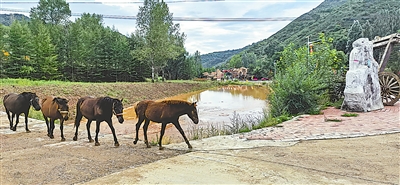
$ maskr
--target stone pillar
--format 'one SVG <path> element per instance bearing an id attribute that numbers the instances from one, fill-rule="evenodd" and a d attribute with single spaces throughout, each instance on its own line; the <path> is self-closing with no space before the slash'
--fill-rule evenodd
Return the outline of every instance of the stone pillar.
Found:
<path id="1" fill-rule="evenodd" d="M 343 110 L 353 112 L 364 112 L 381 109 L 383 108 L 383 104 L 381 98 L 381 93 L 378 75 L 379 67 L 378 63 L 374 60 L 373 55 L 373 43 L 366 38 L 361 38 L 353 42 L 353 49 L 350 54 L 349 63 L 349 70 L 346 75 L 346 86 L 344 92 L 345 98 L 341 108 Z"/>

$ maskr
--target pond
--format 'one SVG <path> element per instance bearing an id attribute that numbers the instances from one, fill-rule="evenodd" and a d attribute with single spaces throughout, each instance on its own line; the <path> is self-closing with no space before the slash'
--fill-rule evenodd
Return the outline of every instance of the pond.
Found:
<path id="1" fill-rule="evenodd" d="M 169 99 L 174 99 L 185 100 L 191 102 L 197 102 L 197 105 L 199 117 L 200 120 L 199 125 L 206 124 L 229 124 L 231 119 L 235 113 L 242 117 L 251 116 L 257 117 L 263 115 L 263 111 L 267 106 L 265 101 L 269 91 L 266 87 L 262 86 L 247 86 L 231 85 L 222 87 L 193 93 L 183 94 L 176 96 L 168 98 Z"/>

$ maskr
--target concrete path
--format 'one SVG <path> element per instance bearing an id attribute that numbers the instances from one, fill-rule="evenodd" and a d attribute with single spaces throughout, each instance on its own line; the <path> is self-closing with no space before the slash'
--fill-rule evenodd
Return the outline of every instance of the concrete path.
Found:
<path id="1" fill-rule="evenodd" d="M 400 180 L 399 175 L 399 160 L 398 155 L 400 147 L 399 138 L 400 134 L 400 101 L 395 106 L 387 107 L 381 110 L 359 114 L 357 117 L 341 117 L 346 112 L 336 109 L 330 108 L 324 111 L 323 115 L 312 116 L 306 115 L 300 116 L 277 126 L 253 131 L 248 133 L 229 136 L 221 136 L 191 141 L 193 148 L 189 153 L 186 143 L 163 145 L 168 149 L 187 150 L 187 154 L 145 165 L 126 170 L 85 183 L 86 184 L 255 184 L 389 184 L 398 184 Z M 335 162 L 328 168 L 330 161 L 345 157 L 349 161 Z M 317 156 L 325 159 L 319 164 L 314 164 L 313 159 Z M 363 143 L 372 144 L 371 151 L 364 152 L 367 148 Z M 315 142 L 297 143 L 307 140 L 316 140 Z M 330 140 L 343 138 L 354 138 L 347 140 Z M 283 157 L 293 155 L 293 159 L 289 157 L 282 161 Z M 379 172 L 374 169 L 384 169 Z M 378 136 L 376 137 L 363 137 L 365 136 Z M 368 154 L 373 154 L 372 159 Z"/>

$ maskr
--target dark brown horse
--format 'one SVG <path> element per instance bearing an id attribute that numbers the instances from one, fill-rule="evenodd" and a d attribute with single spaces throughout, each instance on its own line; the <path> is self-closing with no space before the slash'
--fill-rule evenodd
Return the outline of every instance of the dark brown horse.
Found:
<path id="1" fill-rule="evenodd" d="M 19 122 L 19 117 L 21 113 L 24 113 L 25 117 L 25 126 L 26 132 L 30 132 L 28 128 L 28 115 L 30 107 L 31 105 L 35 110 L 39 111 L 41 108 L 39 104 L 39 100 L 38 96 L 34 93 L 30 92 L 24 92 L 20 94 L 15 93 L 11 93 L 4 96 L 3 102 L 10 124 L 10 129 L 14 131 L 16 131 L 17 126 Z M 16 115 L 16 122 L 14 127 L 13 125 L 13 120 Z M 10 111 L 12 114 L 12 116 L 10 116 Z"/>
<path id="2" fill-rule="evenodd" d="M 87 129 L 89 142 L 93 142 L 90 132 L 90 125 L 93 120 L 97 121 L 96 122 L 96 127 L 95 146 L 99 146 L 100 144 L 98 141 L 98 135 L 100 127 L 100 123 L 103 121 L 107 122 L 113 134 L 115 146 L 119 146 L 115 132 L 112 122 L 112 118 L 113 113 L 118 119 L 119 123 L 124 123 L 123 112 L 123 107 L 122 100 L 120 100 L 108 97 L 101 97 L 97 98 L 91 97 L 83 97 L 78 100 L 76 108 L 76 115 L 75 124 L 76 130 L 75 135 L 72 140 L 77 141 L 78 128 L 81 120 L 83 116 L 88 120 L 86 125 Z"/>
<path id="3" fill-rule="evenodd" d="M 143 128 L 145 142 L 148 148 L 150 148 L 147 137 L 147 129 L 149 125 L 150 121 L 156 122 L 162 124 L 159 142 L 159 149 L 162 150 L 162 139 L 165 132 L 166 125 L 171 122 L 178 130 L 180 132 L 189 148 L 192 148 L 182 129 L 178 120 L 180 116 L 187 114 L 192 121 L 197 125 L 199 121 L 196 107 L 196 103 L 190 103 L 185 101 L 177 100 L 166 100 L 159 102 L 148 100 L 138 102 L 135 106 L 135 112 L 138 117 L 138 121 L 136 125 L 136 137 L 133 144 L 136 144 L 138 140 L 138 133 L 141 123 L 145 121 Z"/>
<path id="4" fill-rule="evenodd" d="M 55 127 L 54 122 L 55 120 L 59 119 L 60 121 L 61 141 L 65 141 L 65 139 L 63 133 L 63 126 L 64 120 L 68 120 L 68 116 L 69 110 L 68 102 L 69 101 L 64 98 L 49 96 L 43 99 L 42 100 L 42 106 L 41 110 L 43 114 L 43 116 L 46 122 L 48 135 L 52 140 L 54 137 L 53 132 Z M 48 118 L 50 118 L 50 123 L 48 119 Z"/>

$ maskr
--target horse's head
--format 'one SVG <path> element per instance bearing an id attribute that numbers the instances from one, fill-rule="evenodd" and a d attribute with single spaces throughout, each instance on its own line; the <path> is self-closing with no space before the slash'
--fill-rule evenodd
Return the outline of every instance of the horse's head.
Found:
<path id="1" fill-rule="evenodd" d="M 118 119 L 119 123 L 123 124 L 122 123 L 124 122 L 123 113 L 123 105 L 122 103 L 123 99 L 119 100 L 117 99 L 113 99 L 113 105 L 112 110 L 113 108 L 113 113 Z"/>
<path id="2" fill-rule="evenodd" d="M 42 108 L 41 107 L 39 103 L 39 99 L 37 95 L 35 93 L 27 92 L 23 92 L 22 95 L 25 96 L 29 99 L 30 103 L 35 110 L 38 111 Z"/>
<path id="3" fill-rule="evenodd" d="M 68 120 L 68 115 L 69 111 L 68 100 L 64 98 L 55 97 L 53 100 L 58 106 L 57 109 L 59 113 L 60 113 L 64 120 Z"/>
<path id="4" fill-rule="evenodd" d="M 192 121 L 196 124 L 198 124 L 199 120 L 198 118 L 197 107 L 196 109 L 197 105 L 197 102 L 193 102 L 195 103 L 192 103 L 189 105 L 191 108 L 187 114 Z"/>

